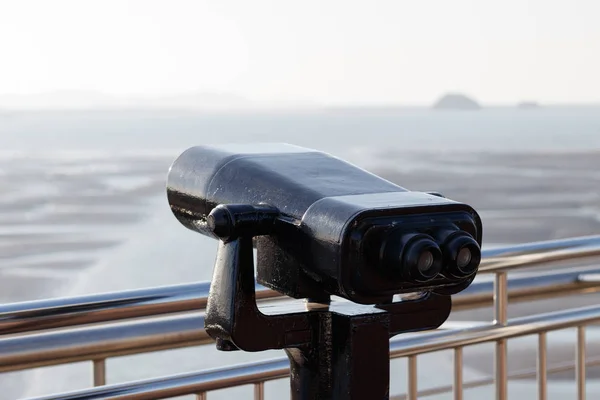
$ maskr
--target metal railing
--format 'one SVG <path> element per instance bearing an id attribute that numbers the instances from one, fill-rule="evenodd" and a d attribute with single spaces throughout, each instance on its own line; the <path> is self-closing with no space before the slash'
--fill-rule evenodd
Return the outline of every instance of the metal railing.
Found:
<path id="1" fill-rule="evenodd" d="M 455 399 L 462 399 L 464 389 L 494 384 L 497 399 L 507 399 L 507 379 L 538 376 L 538 398 L 547 399 L 547 373 L 575 368 L 578 399 L 585 399 L 585 366 L 600 364 L 600 359 L 586 359 L 585 326 L 600 322 L 600 305 L 507 320 L 507 302 L 513 303 L 600 292 L 600 269 L 589 264 L 600 259 L 600 235 L 484 250 L 479 275 L 493 274 L 493 281 L 477 281 L 453 299 L 453 311 L 460 311 L 494 305 L 495 321 L 459 328 L 448 324 L 439 330 L 397 337 L 390 341 L 390 358 L 408 358 L 408 393 L 397 398 L 413 399 L 450 391 Z M 208 391 L 243 385 L 255 385 L 254 398 L 264 398 L 264 382 L 285 377 L 289 374 L 287 358 L 106 386 L 106 358 L 213 343 L 203 330 L 203 310 L 206 305 L 209 283 L 195 283 L 166 287 L 10 304 L 0 307 L 0 373 L 82 361 L 92 361 L 95 387 L 72 393 L 51 395 L 43 399 L 93 399 L 97 398 L 132 399 L 152 399 L 194 394 L 203 399 Z M 442 350 L 454 350 L 454 385 L 419 391 L 416 371 L 418 355 Z M 495 343 L 495 368 L 493 377 L 463 383 L 463 349 L 467 346 L 487 342 Z M 507 366 L 507 339 L 538 334 L 538 368 L 534 371 L 516 371 L 509 376 Z M 577 349 L 575 364 L 547 365 L 547 332 L 569 327 L 577 328 Z M 279 293 L 257 286 L 257 298 L 263 301 L 280 299 Z M 512 270 L 532 272 L 508 277 Z"/>

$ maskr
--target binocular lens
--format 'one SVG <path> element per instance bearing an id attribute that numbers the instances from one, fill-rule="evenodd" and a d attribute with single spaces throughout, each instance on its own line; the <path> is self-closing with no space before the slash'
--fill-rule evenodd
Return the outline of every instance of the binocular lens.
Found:
<path id="1" fill-rule="evenodd" d="M 470 263 L 472 259 L 472 254 L 470 250 L 466 247 L 464 247 L 459 250 L 456 262 L 458 269 L 462 269 L 468 266 Z"/>
<path id="2" fill-rule="evenodd" d="M 402 260 L 407 274 L 413 279 L 420 282 L 424 282 L 432 279 L 440 273 L 442 268 L 442 254 L 437 244 L 428 235 L 416 235 L 407 242 L 404 248 Z"/>
<path id="3" fill-rule="evenodd" d="M 418 262 L 417 267 L 421 272 L 426 274 L 428 270 L 432 267 L 434 262 L 434 258 L 431 252 L 429 251 L 424 251 L 419 258 Z"/>
<path id="4" fill-rule="evenodd" d="M 453 276 L 460 278 L 470 275 L 476 271 L 481 259 L 481 251 L 477 242 L 467 233 L 460 231 L 456 231 L 447 237 L 443 246 L 445 256 L 448 267 L 448 272 Z"/>
<path id="5" fill-rule="evenodd" d="M 404 278 L 419 282 L 425 282 L 434 278 L 441 272 L 442 266 L 442 253 L 435 241 L 430 236 L 423 234 L 394 234 L 387 238 L 383 244 L 382 261 L 386 269 L 395 275 L 403 276 Z"/>

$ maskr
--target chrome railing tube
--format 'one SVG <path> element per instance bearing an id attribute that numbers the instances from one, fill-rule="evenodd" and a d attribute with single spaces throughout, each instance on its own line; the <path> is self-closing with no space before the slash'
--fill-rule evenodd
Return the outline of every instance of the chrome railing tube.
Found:
<path id="1" fill-rule="evenodd" d="M 201 282 L 162 287 L 74 297 L 43 300 L 4 305 L 0 306 L 0 335 L 82 325 L 94 323 L 190 311 L 196 311 L 205 309 L 210 282 Z M 484 250 L 481 273 L 491 273 L 515 268 L 540 266 L 545 267 L 550 263 L 570 261 L 588 261 L 600 258 L 600 236 L 590 236 L 578 238 L 548 241 Z M 554 283 L 567 285 L 559 289 L 576 291 L 591 287 L 598 287 L 596 282 L 576 282 L 564 274 Z M 481 290 L 486 284 L 474 284 L 462 293 L 467 297 L 479 291 L 483 305 L 491 304 L 492 299 L 491 295 Z M 257 299 L 268 299 L 280 297 L 279 293 L 257 285 Z M 535 296 L 534 287 L 541 287 L 532 279 L 524 282 L 533 286 L 528 289 L 524 286 L 524 299 L 532 300 L 529 296 Z M 461 308 L 463 295 L 455 296 L 455 308 Z M 590 275 L 600 271 L 589 271 Z"/>
<path id="2" fill-rule="evenodd" d="M 213 342 L 203 330 L 203 320 L 201 316 L 186 315 L 176 317 L 124 322 L 117 324 L 95 326 L 66 331 L 53 331 L 22 336 L 8 337 L 0 339 L 0 371 L 5 372 L 47 365 L 56 365 L 76 361 L 102 359 L 118 355 L 128 355 L 142 353 L 156 349 L 164 349 L 199 345 Z M 600 291 L 600 281 L 579 282 L 578 278 L 581 274 L 596 273 L 596 269 L 585 268 L 567 272 L 554 272 L 539 276 L 524 276 L 508 280 L 509 300 L 514 302 L 556 297 L 556 287 L 571 294 L 594 292 Z M 453 301 L 455 309 L 464 310 L 480 307 L 492 301 L 492 282 L 480 282 L 472 285 L 470 289 L 457 296 Z M 446 335 L 451 330 L 433 333 Z"/>
<path id="3" fill-rule="evenodd" d="M 14 371 L 38 367 L 90 360 L 102 360 L 111 357 L 206 344 L 213 342 L 203 329 L 204 320 L 202 316 L 184 316 L 115 324 L 107 326 L 98 326 L 62 331 L 36 334 L 0 339 L 0 372 Z M 103 373 L 98 370 L 97 381 L 101 383 Z"/>
<path id="4" fill-rule="evenodd" d="M 289 362 L 286 357 L 264 362 L 240 365 L 214 370 L 157 378 L 141 381 L 107 386 L 36 398 L 35 400 L 84 400 L 107 398 L 116 399 L 156 399 L 203 392 L 282 378 L 289 375 Z M 409 338 L 393 339 L 390 344 L 390 354 L 392 358 L 409 357 L 409 369 L 416 370 L 416 356 L 425 353 L 462 347 L 486 342 L 490 342 L 572 327 L 576 327 L 600 321 L 600 305 L 520 318 L 510 321 L 504 326 L 493 324 L 463 329 L 417 334 Z M 408 398 L 415 397 L 418 390 L 414 378 L 409 384 Z M 577 369 L 586 368 L 579 357 Z"/>

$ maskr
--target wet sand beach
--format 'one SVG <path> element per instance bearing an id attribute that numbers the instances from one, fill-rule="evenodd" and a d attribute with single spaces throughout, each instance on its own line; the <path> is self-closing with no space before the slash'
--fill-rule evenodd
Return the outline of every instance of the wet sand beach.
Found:
<path id="1" fill-rule="evenodd" d="M 197 236 L 175 222 L 148 224 L 155 218 L 170 218 L 164 188 L 168 166 L 176 155 L 81 155 L 71 158 L 48 156 L 44 158 L 18 155 L 0 157 L 0 300 L 4 303 L 83 293 L 100 292 L 210 279 L 216 244 L 198 237 L 203 252 L 192 246 Z M 455 200 L 467 202 L 479 211 L 484 223 L 484 245 L 520 243 L 600 233 L 600 152 L 506 154 L 494 153 L 381 152 L 349 153 L 348 159 L 410 190 L 438 191 Z M 545 303 L 541 306 L 524 304 L 511 311 L 513 316 L 570 307 L 583 301 L 594 305 L 598 298 Z M 36 375 L 37 387 L 26 392 L 30 395 L 88 386 L 91 374 L 86 370 L 87 381 L 42 383 L 42 375 Z M 16 373 L 0 377 L 1 398 L 14 398 L 23 395 L 24 374 Z M 474 370 L 488 372 L 493 362 L 482 352 L 465 352 L 465 365 Z M 521 351 L 516 344 L 508 357 L 519 367 L 535 365 L 534 348 L 528 345 Z M 168 364 L 161 363 L 161 368 L 110 376 L 111 382 L 169 373 Z M 454 320 L 488 319 L 489 309 L 474 313 L 453 315 Z M 182 367 L 205 368 L 219 364 L 211 361 L 178 362 L 177 373 Z M 549 360 L 564 359 L 571 350 L 557 346 L 557 351 Z M 600 346 L 589 346 L 589 356 L 600 356 Z M 236 355 L 238 361 L 258 359 L 254 354 Z M 107 277 L 103 270 L 120 271 Z M 590 376 L 600 375 L 596 369 L 589 369 Z"/>
<path id="2" fill-rule="evenodd" d="M 0 302 L 11 302 L 38 299 L 59 293 L 62 288 L 97 262 L 103 255 L 126 242 L 132 233 L 130 229 L 149 215 L 148 200 L 162 194 L 169 160 L 160 158 L 128 157 L 95 158 L 92 156 L 72 159 L 59 157 L 21 156 L 0 158 L 0 290 Z"/>

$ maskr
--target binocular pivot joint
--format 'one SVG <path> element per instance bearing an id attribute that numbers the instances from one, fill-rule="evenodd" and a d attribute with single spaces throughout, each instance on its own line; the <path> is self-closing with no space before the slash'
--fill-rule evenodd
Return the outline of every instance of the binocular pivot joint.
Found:
<path id="1" fill-rule="evenodd" d="M 267 235 L 271 232 L 275 222 L 281 213 L 277 208 L 266 205 L 257 205 L 232 204 L 228 205 L 218 205 L 210 212 L 207 218 L 207 224 L 210 230 L 220 239 L 226 241 L 230 241 L 242 236 L 253 236 Z"/>

